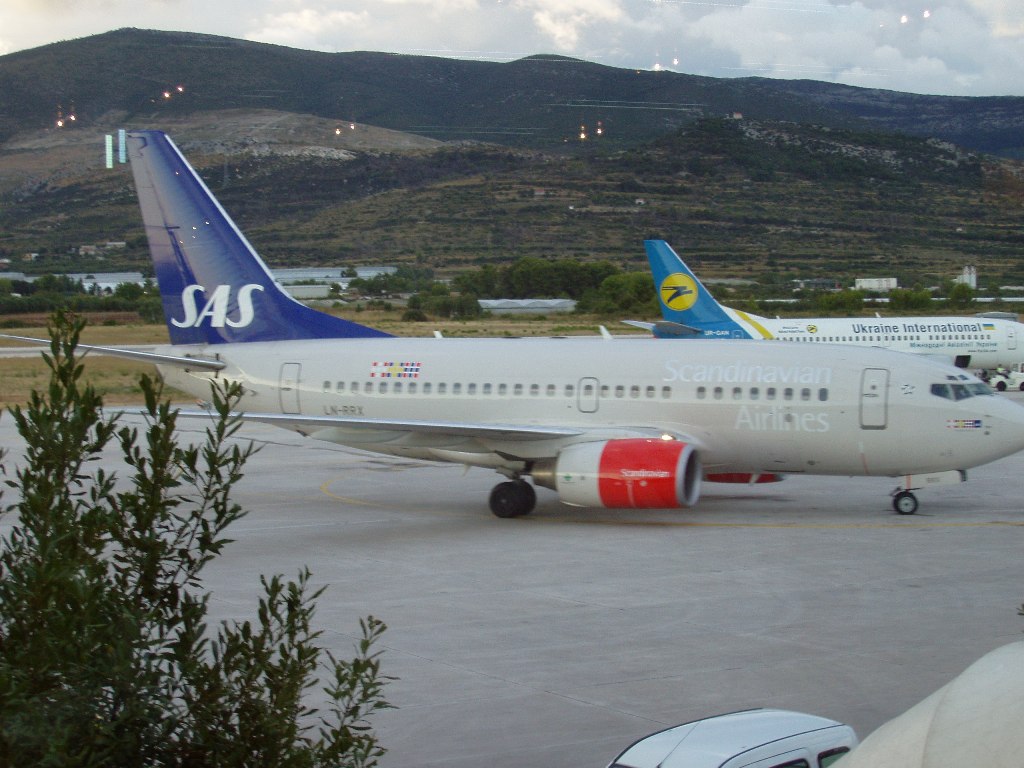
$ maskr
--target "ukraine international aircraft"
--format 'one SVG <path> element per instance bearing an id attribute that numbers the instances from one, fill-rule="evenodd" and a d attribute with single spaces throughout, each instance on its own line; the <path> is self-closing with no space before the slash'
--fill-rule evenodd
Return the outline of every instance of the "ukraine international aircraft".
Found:
<path id="1" fill-rule="evenodd" d="M 813 343 L 835 343 L 888 348 L 896 351 L 928 355 L 961 368 L 992 369 L 1024 361 L 1024 324 L 1010 320 L 982 317 L 944 317 L 771 319 L 725 307 L 719 304 L 670 246 L 663 240 L 648 240 L 645 246 L 658 294 L 663 320 L 655 323 L 625 321 L 632 325 L 648 329 L 660 338 L 700 337 L 713 338 L 766 339 Z"/>
<path id="2" fill-rule="evenodd" d="M 534 484 L 553 489 L 564 503 L 591 507 L 670 508 L 696 504 L 703 480 L 731 482 L 774 481 L 779 473 L 900 477 L 896 509 L 909 515 L 918 507 L 911 489 L 933 482 L 965 479 L 965 470 L 1024 449 L 1024 407 L 995 396 L 986 384 L 952 367 L 883 350 L 827 345 L 811 350 L 801 346 L 708 340 L 676 345 L 653 339 L 469 339 L 399 338 L 315 311 L 294 301 L 276 285 L 263 262 L 171 140 L 159 131 L 129 133 L 131 163 L 172 344 L 149 357 L 108 347 L 94 350 L 154 361 L 170 384 L 204 399 L 214 378 L 242 383 L 244 418 L 270 423 L 319 439 L 391 455 L 491 468 L 508 478 L 492 490 L 489 507 L 501 518 L 529 513 L 535 504 Z"/>

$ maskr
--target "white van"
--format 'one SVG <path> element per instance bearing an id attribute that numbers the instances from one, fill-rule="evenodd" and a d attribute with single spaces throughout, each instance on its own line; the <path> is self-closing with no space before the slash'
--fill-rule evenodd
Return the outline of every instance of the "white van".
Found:
<path id="1" fill-rule="evenodd" d="M 648 735 L 631 745 L 609 764 L 608 768 L 827 768 L 857 745 L 857 736 L 850 726 L 822 717 L 777 709 L 752 709 L 708 718 L 680 725 Z"/>

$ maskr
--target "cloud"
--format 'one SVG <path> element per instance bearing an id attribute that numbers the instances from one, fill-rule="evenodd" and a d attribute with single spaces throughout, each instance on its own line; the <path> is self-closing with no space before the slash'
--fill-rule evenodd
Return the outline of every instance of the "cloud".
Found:
<path id="1" fill-rule="evenodd" d="M 339 30 L 350 32 L 368 28 L 372 18 L 368 11 L 337 11 L 323 10 L 307 7 L 300 9 L 267 14 L 257 21 L 258 27 L 246 31 L 245 37 L 252 40 L 292 46 L 318 48 L 317 42 L 330 39 L 338 34 Z"/>
<path id="2" fill-rule="evenodd" d="M 1024 17 L 1021 13 L 1021 5 L 1019 0 L 967 0 L 970 6 L 990 23 L 994 36 L 1005 38 L 1024 38 Z"/>
<path id="3" fill-rule="evenodd" d="M 867 87 L 928 93 L 971 94 L 983 89 L 1004 90 L 1010 81 L 1003 68 L 1009 66 L 1021 73 L 1021 52 L 1009 43 L 994 42 L 991 27 L 997 3 L 990 0 L 952 0 L 935 9 L 904 12 L 907 6 L 888 0 L 868 0 L 841 5 L 821 0 L 808 0 L 780 3 L 773 0 L 745 0 L 741 4 L 709 3 L 699 17 L 681 25 L 684 39 L 692 45 L 710 47 L 737 61 L 735 74 L 757 74 L 772 77 L 817 79 Z M 987 5 L 988 14 L 979 14 L 977 4 Z M 1019 84 L 1011 92 L 1022 92 Z"/>
<path id="4" fill-rule="evenodd" d="M 327 51 L 372 50 L 472 57 L 492 38 L 504 45 L 521 37 L 520 33 L 501 23 L 493 7 L 481 7 L 476 0 L 377 0 L 373 2 L 346 2 L 343 10 L 338 10 L 336 0 L 305 0 L 301 2 L 272 3 L 266 12 L 257 15 L 244 33 L 248 39 L 279 43 Z"/>
<path id="5" fill-rule="evenodd" d="M 436 15 L 447 15 L 453 13 L 466 13 L 473 12 L 479 9 L 479 4 L 474 0 L 378 0 L 379 4 L 398 6 L 420 7 Z"/>
<path id="6" fill-rule="evenodd" d="M 574 52 L 578 47 L 583 30 L 596 24 L 613 23 L 623 18 L 624 12 L 615 0 L 518 0 L 514 6 L 530 12 L 535 28 L 562 52 Z"/>

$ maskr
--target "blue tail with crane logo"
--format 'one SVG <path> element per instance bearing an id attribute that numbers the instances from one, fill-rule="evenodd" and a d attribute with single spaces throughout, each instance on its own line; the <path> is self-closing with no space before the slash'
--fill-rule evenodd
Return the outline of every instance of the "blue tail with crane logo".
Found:
<path id="1" fill-rule="evenodd" d="M 707 338 L 752 338 L 751 334 L 741 326 L 726 308 L 721 306 L 706 289 L 665 240 L 645 240 L 645 247 L 657 290 L 664 323 L 656 324 L 652 330 L 655 335 L 661 337 L 699 336 Z"/>

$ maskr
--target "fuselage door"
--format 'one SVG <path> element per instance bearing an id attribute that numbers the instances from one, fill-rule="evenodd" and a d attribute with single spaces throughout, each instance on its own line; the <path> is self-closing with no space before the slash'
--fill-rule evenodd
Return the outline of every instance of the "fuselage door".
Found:
<path id="1" fill-rule="evenodd" d="M 1013 326 L 1007 325 L 1007 346 L 1008 350 L 1016 350 L 1017 346 L 1016 339 L 1016 330 Z"/>
<path id="2" fill-rule="evenodd" d="M 860 420 L 862 429 L 885 429 L 887 425 L 887 398 L 889 373 L 888 369 L 866 368 L 862 373 L 860 405 Z"/>
<path id="3" fill-rule="evenodd" d="M 598 410 L 599 400 L 599 384 L 598 379 L 591 377 L 582 377 L 578 383 L 578 389 L 577 400 L 579 410 L 584 413 L 593 413 Z"/>
<path id="4" fill-rule="evenodd" d="M 297 414 L 301 413 L 299 398 L 299 390 L 301 371 L 301 363 L 287 362 L 282 364 L 280 371 L 279 384 L 279 394 L 282 413 Z"/>

